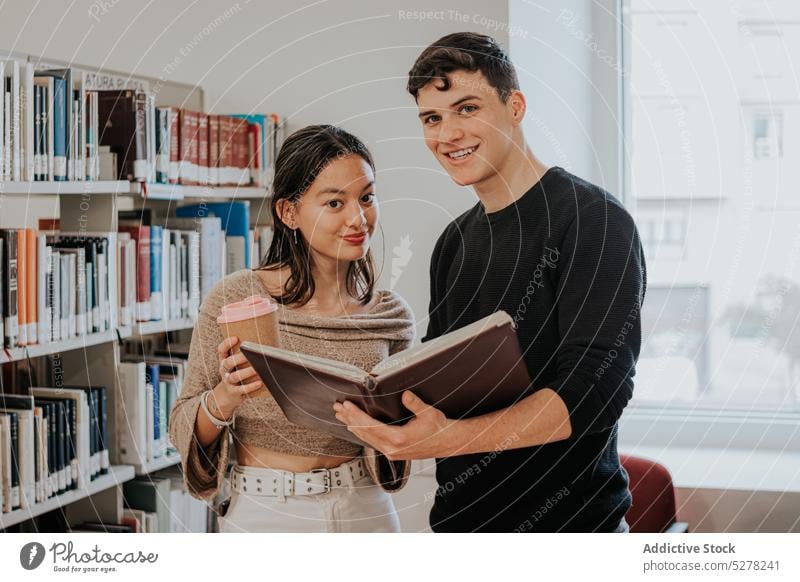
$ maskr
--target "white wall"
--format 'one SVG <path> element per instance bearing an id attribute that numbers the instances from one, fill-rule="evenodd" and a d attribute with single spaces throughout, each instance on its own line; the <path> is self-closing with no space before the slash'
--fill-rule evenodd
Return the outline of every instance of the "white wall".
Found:
<path id="1" fill-rule="evenodd" d="M 617 51 L 614 0 L 563 0 L 559 2 L 532 2 L 528 0 L 509 0 L 509 39 L 511 56 L 517 69 L 522 91 L 526 94 L 528 109 L 524 125 L 531 149 L 548 165 L 558 165 L 607 189 L 615 195 L 622 195 L 617 169 L 618 132 L 617 75 L 621 67 Z"/>
<path id="2" fill-rule="evenodd" d="M 446 224 L 477 201 L 472 192 L 455 186 L 423 146 L 414 101 L 405 91 L 406 75 L 417 54 L 432 41 L 452 31 L 471 30 L 491 33 L 506 47 L 507 4 L 500 2 L 429 0 L 355 2 L 340 1 L 296 3 L 285 0 L 269 2 L 127 2 L 78 0 L 71 4 L 50 0 L 37 3 L 5 3 L 0 21 L 2 49 L 175 81 L 200 84 L 205 92 L 206 110 L 217 112 L 277 112 L 289 118 L 290 129 L 313 123 L 331 123 L 343 126 L 366 141 L 376 159 L 386 241 L 384 254 L 379 240 L 373 248 L 377 256 L 385 255 L 383 284 L 390 285 L 393 251 L 403 237 L 409 237 L 410 262 L 394 265 L 399 276 L 395 287 L 410 303 L 418 320 L 418 337 L 427 328 L 428 270 L 431 247 Z M 405 529 L 418 530 L 427 526 L 427 501 L 423 495 L 434 486 L 431 475 L 417 479 L 398 501 Z M 414 11 L 427 11 L 424 22 L 407 15 Z"/>

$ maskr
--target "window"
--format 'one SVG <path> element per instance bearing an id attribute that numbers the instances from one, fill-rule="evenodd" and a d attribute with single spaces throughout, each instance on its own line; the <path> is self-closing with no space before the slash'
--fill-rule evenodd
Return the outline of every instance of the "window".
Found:
<path id="1" fill-rule="evenodd" d="M 626 184 L 625 201 L 638 223 L 648 261 L 648 290 L 643 311 L 643 344 L 636 380 L 635 403 L 639 405 L 678 405 L 734 411 L 771 410 L 784 413 L 800 411 L 800 2 L 748 0 L 622 0 L 622 23 L 626 76 L 624 89 Z"/>

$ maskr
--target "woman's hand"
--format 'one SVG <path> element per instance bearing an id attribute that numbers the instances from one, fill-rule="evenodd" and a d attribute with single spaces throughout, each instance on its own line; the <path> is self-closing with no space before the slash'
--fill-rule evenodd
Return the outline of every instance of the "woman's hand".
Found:
<path id="1" fill-rule="evenodd" d="M 251 394 L 266 387 L 254 369 L 241 352 L 232 353 L 239 342 L 237 337 L 233 336 L 223 340 L 218 346 L 218 355 L 220 363 L 221 382 L 213 389 L 209 402 L 209 406 L 216 404 L 217 411 L 211 408 L 211 412 L 223 420 L 227 420 L 231 417 L 238 406 Z"/>

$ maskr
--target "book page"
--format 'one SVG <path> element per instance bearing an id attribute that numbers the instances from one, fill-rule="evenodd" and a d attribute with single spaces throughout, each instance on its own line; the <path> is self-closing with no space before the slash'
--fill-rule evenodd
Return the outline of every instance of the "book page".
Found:
<path id="1" fill-rule="evenodd" d="M 394 354 L 380 362 L 372 370 L 373 375 L 385 374 L 411 366 L 451 347 L 466 342 L 471 338 L 476 337 L 486 330 L 512 322 L 511 318 L 505 311 L 498 311 L 493 314 L 457 330 L 446 334 L 430 341 Z"/>

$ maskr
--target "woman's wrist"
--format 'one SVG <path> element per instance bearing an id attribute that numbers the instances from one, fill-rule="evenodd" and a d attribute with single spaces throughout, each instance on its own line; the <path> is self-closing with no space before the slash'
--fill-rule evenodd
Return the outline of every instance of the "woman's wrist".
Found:
<path id="1" fill-rule="evenodd" d="M 221 391 L 219 386 L 218 386 L 211 390 L 207 402 L 209 411 L 218 419 L 224 421 L 229 421 L 232 417 L 239 403 L 234 403 L 226 400 L 223 396 L 220 395 Z"/>

